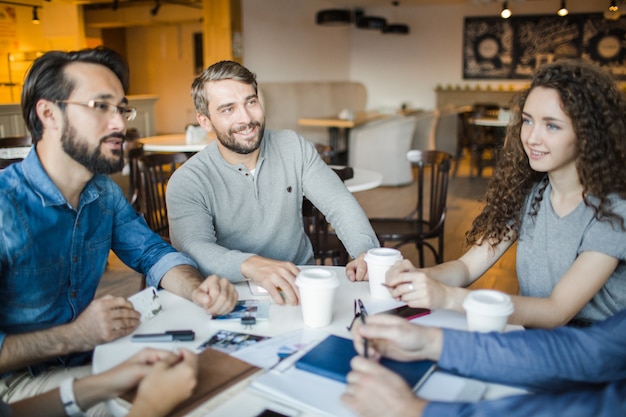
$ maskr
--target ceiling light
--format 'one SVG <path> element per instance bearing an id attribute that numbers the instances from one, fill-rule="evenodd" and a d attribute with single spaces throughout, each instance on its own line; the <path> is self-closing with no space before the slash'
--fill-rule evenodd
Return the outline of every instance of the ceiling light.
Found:
<path id="1" fill-rule="evenodd" d="M 363 16 L 358 19 L 356 23 L 357 27 L 362 29 L 377 30 L 384 30 L 386 23 L 386 19 L 380 17 L 370 16 Z"/>
<path id="2" fill-rule="evenodd" d="M 351 24 L 352 20 L 352 15 L 350 10 L 336 9 L 328 9 L 319 11 L 316 15 L 316 24 L 324 26 L 336 26 L 347 25 Z"/>
<path id="3" fill-rule="evenodd" d="M 608 20 L 616 20 L 620 19 L 621 15 L 618 5 L 616 0 L 611 0 L 608 9 L 603 14 L 604 18 Z"/>
<path id="4" fill-rule="evenodd" d="M 32 22 L 34 24 L 40 24 L 40 19 L 39 19 L 37 11 L 37 6 L 33 7 L 33 11 Z"/>
<path id="5" fill-rule="evenodd" d="M 500 15 L 503 19 L 507 19 L 511 17 L 512 14 L 510 9 L 508 7 L 508 3 L 506 0 L 503 4 L 503 8 L 502 9 Z"/>
<path id="6" fill-rule="evenodd" d="M 566 6 L 566 0 L 562 0 L 560 9 L 557 12 L 557 14 L 562 17 L 566 16 L 570 13 L 569 12 Z"/>

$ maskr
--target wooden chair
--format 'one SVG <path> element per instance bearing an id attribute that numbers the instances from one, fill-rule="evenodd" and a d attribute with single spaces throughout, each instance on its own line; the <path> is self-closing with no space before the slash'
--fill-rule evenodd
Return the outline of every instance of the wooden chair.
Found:
<path id="1" fill-rule="evenodd" d="M 349 258 L 349 254 L 335 233 L 323 214 L 314 206 L 312 202 L 305 197 L 303 200 L 302 212 L 305 231 L 311 242 L 313 247 L 314 257 L 317 263 L 323 265 L 327 260 L 331 260 L 333 265 L 338 266 L 345 266 Z M 344 181 L 353 177 L 353 169 L 349 167 L 333 168 L 333 171 Z"/>
<path id="2" fill-rule="evenodd" d="M 446 204 L 451 157 L 451 155 L 442 151 L 432 150 L 426 151 L 412 150 L 407 153 L 407 158 L 417 169 L 416 187 L 417 191 L 417 200 L 416 207 L 410 214 L 403 218 L 371 218 L 370 222 L 381 244 L 389 241 L 398 242 L 395 246 L 397 248 L 407 243 L 414 243 L 418 251 L 420 266 L 424 267 L 424 245 L 432 251 L 436 263 L 443 263 L 444 239 L 444 228 L 446 216 Z M 437 239 L 437 247 L 426 240 Z"/>
<path id="3" fill-rule="evenodd" d="M 169 241 L 169 224 L 167 214 L 166 199 L 165 201 L 167 183 L 175 170 L 185 162 L 188 158 L 185 153 L 155 153 L 144 155 L 138 158 L 137 165 L 139 174 L 140 184 L 138 199 L 139 210 L 143 215 L 149 227 L 164 238 L 165 240 Z"/>
<path id="4" fill-rule="evenodd" d="M 133 142 L 129 142 L 125 150 L 128 161 L 129 169 L 129 186 L 128 199 L 130 203 L 136 210 L 140 210 L 139 203 L 139 197 L 141 182 L 139 171 L 138 162 L 139 158 L 143 156 L 144 154 L 143 144 L 135 141 Z"/>
<path id="5" fill-rule="evenodd" d="M 32 138 L 28 134 L 23 136 L 16 136 L 6 137 L 0 138 L 0 149 L 7 149 L 14 148 L 27 147 L 32 146 Z M 0 169 L 4 169 L 14 163 L 20 162 L 24 158 L 6 157 L 0 156 Z"/>

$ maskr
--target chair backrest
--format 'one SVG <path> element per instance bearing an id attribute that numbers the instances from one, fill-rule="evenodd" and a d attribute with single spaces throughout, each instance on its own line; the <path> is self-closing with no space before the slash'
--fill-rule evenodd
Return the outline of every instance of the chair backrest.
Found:
<path id="1" fill-rule="evenodd" d="M 411 149 L 411 144 L 414 134 L 417 120 L 415 116 L 391 116 L 353 128 L 350 133 L 349 158 L 348 165 L 358 169 L 366 169 L 378 172 L 383 175 L 382 186 L 395 186 L 409 184 L 414 180 L 410 164 L 406 159 L 406 152 Z"/>
<path id="2" fill-rule="evenodd" d="M 4 137 L 0 138 L 0 148 L 8 148 L 25 147 L 32 146 L 32 138 L 28 134 L 24 136 L 18 136 Z"/>
<path id="3" fill-rule="evenodd" d="M 445 220 L 446 205 L 450 166 L 451 155 L 446 152 L 435 150 L 410 150 L 407 154 L 407 159 L 418 169 L 417 180 L 417 204 L 415 212 L 418 220 L 421 220 L 429 224 L 432 231 Z M 427 200 L 424 199 L 424 191 L 427 185 L 431 197 Z M 428 220 L 425 216 L 424 208 L 426 200 L 428 203 Z"/>
<path id="4" fill-rule="evenodd" d="M 346 261 L 348 256 L 340 241 L 331 237 L 330 227 L 324 215 L 315 207 L 311 201 L 304 197 L 303 200 L 302 210 L 304 229 L 312 244 L 315 259 L 319 260 L 323 263 L 328 257 L 338 261 L 337 265 L 340 265 L 342 260 Z M 352 178 L 354 174 L 351 167 L 342 167 L 332 168 L 342 181 L 344 181 Z"/>
<path id="5" fill-rule="evenodd" d="M 439 116 L 439 110 L 430 111 L 424 112 L 418 115 L 416 125 L 411 144 L 411 149 L 419 149 L 426 150 L 435 148 L 435 134 Z"/>
<path id="6" fill-rule="evenodd" d="M 153 154 L 147 154 L 138 158 L 137 166 L 141 185 L 138 198 L 139 207 L 139 211 L 143 213 L 145 219 L 149 227 L 164 238 L 169 240 L 169 225 L 167 216 L 166 197 L 166 189 L 169 179 L 175 170 L 185 162 L 188 158 L 185 153 L 157 153 Z"/>
<path id="7" fill-rule="evenodd" d="M 124 143 L 126 147 L 125 150 L 129 168 L 129 191 L 128 198 L 130 203 L 137 210 L 139 210 L 138 203 L 138 199 L 140 191 L 141 181 L 139 172 L 138 161 L 144 154 L 143 144 L 136 141 Z"/>
<path id="8" fill-rule="evenodd" d="M 449 153 L 455 158 L 459 157 L 462 146 L 459 141 L 458 128 L 459 117 L 457 111 L 449 111 L 451 112 L 442 113 L 439 118 L 436 126 L 435 135 L 435 149 Z"/>

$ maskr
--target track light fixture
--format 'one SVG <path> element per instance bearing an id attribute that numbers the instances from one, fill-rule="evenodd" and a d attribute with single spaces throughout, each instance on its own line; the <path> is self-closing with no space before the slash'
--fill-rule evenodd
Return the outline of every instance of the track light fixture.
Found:
<path id="1" fill-rule="evenodd" d="M 39 7 L 35 6 L 34 5 L 33 10 L 32 23 L 35 24 L 40 24 L 40 20 L 38 16 L 37 9 Z"/>
<path id="2" fill-rule="evenodd" d="M 155 0 L 155 6 L 150 10 L 150 14 L 155 17 L 158 13 L 160 9 L 161 5 L 161 0 Z"/>
<path id="3" fill-rule="evenodd" d="M 557 14 L 562 17 L 566 16 L 570 13 L 569 12 L 566 6 L 566 0 L 562 0 L 560 9 L 557 12 Z"/>
<path id="4" fill-rule="evenodd" d="M 608 10 L 611 12 L 615 12 L 619 11 L 619 8 L 617 4 L 616 0 L 611 0 L 610 3 Z"/>
<path id="5" fill-rule="evenodd" d="M 512 14 L 510 9 L 508 7 L 508 1 L 504 1 L 503 3 L 503 7 L 500 13 L 500 15 L 503 19 L 507 19 L 511 17 Z"/>

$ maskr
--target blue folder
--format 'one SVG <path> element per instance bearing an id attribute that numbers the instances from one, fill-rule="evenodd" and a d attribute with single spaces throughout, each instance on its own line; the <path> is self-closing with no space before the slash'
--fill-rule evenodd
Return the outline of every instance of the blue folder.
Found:
<path id="1" fill-rule="evenodd" d="M 311 350 L 296 362 L 296 368 L 317 374 L 343 383 L 347 383 L 346 376 L 351 371 L 350 363 L 351 359 L 357 355 L 352 340 L 333 335 L 330 335 Z M 403 362 L 392 360 L 387 358 L 383 358 L 380 363 L 384 366 L 398 374 L 405 380 L 410 387 L 416 389 L 421 383 L 435 368 L 435 363 L 427 360 L 407 362 Z"/>

